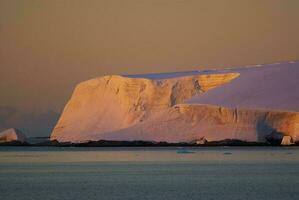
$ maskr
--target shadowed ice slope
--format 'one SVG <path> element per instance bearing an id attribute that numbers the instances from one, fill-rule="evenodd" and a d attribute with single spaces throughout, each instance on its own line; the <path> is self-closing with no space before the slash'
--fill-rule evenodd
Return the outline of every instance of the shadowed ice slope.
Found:
<path id="1" fill-rule="evenodd" d="M 199 139 L 204 137 L 208 140 L 237 139 L 263 142 L 270 138 L 281 139 L 284 135 L 291 136 L 292 140 L 297 140 L 299 133 L 299 63 L 295 62 L 282 63 L 240 68 L 217 70 L 208 70 L 162 74 L 156 74 L 124 76 L 106 76 L 84 82 L 77 86 L 71 99 L 66 106 L 62 115 L 51 136 L 52 140 L 56 139 L 60 141 L 81 142 L 91 140 L 143 140 L 177 142 L 186 142 Z"/>
<path id="2" fill-rule="evenodd" d="M 227 70 L 230 72 L 237 72 L 241 74 L 239 78 L 232 82 L 210 91 L 204 94 L 200 94 L 186 101 L 186 103 L 201 104 L 208 104 L 219 105 L 232 108 L 256 108 L 280 110 L 299 111 L 299 62 L 287 62 L 289 63 L 275 64 L 271 64 L 258 67 L 241 69 L 237 69 Z"/>

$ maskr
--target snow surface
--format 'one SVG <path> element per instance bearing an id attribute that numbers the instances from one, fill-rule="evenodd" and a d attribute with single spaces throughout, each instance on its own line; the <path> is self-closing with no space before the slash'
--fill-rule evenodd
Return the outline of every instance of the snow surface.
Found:
<path id="1" fill-rule="evenodd" d="M 196 104 L 207 104 L 218 105 L 233 108 L 251 108 L 293 111 L 299 111 L 299 62 L 292 61 L 285 63 L 277 63 L 259 66 L 260 67 L 252 67 L 232 69 L 222 70 L 220 71 L 235 72 L 240 73 L 240 76 L 229 83 L 216 88 L 205 93 L 198 94 L 185 102 L 185 103 Z"/>

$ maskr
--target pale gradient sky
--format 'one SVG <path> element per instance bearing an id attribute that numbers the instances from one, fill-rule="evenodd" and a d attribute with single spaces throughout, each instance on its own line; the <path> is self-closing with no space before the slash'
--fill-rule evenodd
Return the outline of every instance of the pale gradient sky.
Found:
<path id="1" fill-rule="evenodd" d="M 68 100 L 76 83 L 94 77 L 110 74 L 125 74 L 190 70 L 198 69 L 204 67 L 222 67 L 274 62 L 299 59 L 299 0 L 294 0 L 0 0 L 0 105 L 11 106 L 17 106 L 27 110 L 38 111 L 52 109 L 60 111 Z"/>

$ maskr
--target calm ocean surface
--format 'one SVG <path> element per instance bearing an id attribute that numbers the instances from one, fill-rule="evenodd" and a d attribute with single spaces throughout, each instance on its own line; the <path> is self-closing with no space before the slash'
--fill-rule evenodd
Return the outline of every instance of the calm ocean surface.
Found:
<path id="1" fill-rule="evenodd" d="M 225 199 L 229 200 L 240 199 L 281 199 L 279 200 L 299 199 L 299 147 L 225 147 L 185 148 L 86 148 L 34 147 L 0 147 L 0 200 L 72 200 L 76 199 L 85 200 L 119 200 L 174 200 Z"/>

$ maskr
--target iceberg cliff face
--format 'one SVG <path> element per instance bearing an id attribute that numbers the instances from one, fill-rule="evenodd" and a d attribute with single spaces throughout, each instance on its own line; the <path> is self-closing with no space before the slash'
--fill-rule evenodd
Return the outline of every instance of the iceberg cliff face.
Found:
<path id="1" fill-rule="evenodd" d="M 298 124 L 299 120 L 298 113 L 294 112 L 299 110 L 299 99 L 289 90 L 285 90 L 286 87 L 279 85 L 296 86 L 297 82 L 287 77 L 288 73 L 293 78 L 299 70 L 299 65 L 292 63 L 292 65 L 266 66 L 247 68 L 201 71 L 154 75 L 118 76 L 106 76 L 90 80 L 79 84 L 72 95 L 51 135 L 51 140 L 57 140 L 63 142 L 82 142 L 90 140 L 142 140 L 176 142 L 187 142 L 204 137 L 208 140 L 237 139 L 252 141 L 264 141 L 270 137 L 287 135 L 295 139 L 298 133 Z M 278 94 L 290 95 L 289 97 L 281 98 L 274 104 L 275 93 L 271 85 L 277 88 Z M 285 100 L 292 106 L 278 106 Z M 284 74 L 284 79 L 279 79 L 279 74 Z M 250 105 L 243 102 L 250 101 Z M 295 91 L 299 89 L 298 85 Z M 286 110 L 282 108 L 291 108 Z M 298 102 L 293 104 L 290 102 Z"/>
<path id="2" fill-rule="evenodd" d="M 291 136 L 295 140 L 299 132 L 299 113 L 293 112 L 273 111 L 246 109 L 231 109 L 218 106 L 203 105 L 180 104 L 170 108 L 158 116 L 147 121 L 128 128 L 104 134 L 100 137 L 96 134 L 90 136 L 94 140 L 100 139 L 111 140 L 127 140 L 131 141 L 136 140 L 157 141 L 180 142 L 186 142 L 195 141 L 204 138 L 209 141 L 213 141 L 229 139 L 237 139 L 247 141 L 252 141 L 265 142 L 271 139 L 281 139 L 285 135 Z"/>
<path id="3" fill-rule="evenodd" d="M 109 132 L 125 128 L 147 120 L 155 115 L 172 106 L 182 102 L 197 94 L 211 89 L 228 82 L 240 75 L 237 73 L 229 73 L 225 74 L 199 75 L 167 79 L 155 80 L 139 78 L 131 78 L 119 76 L 107 76 L 95 79 L 82 83 L 77 86 L 71 99 L 65 108 L 62 115 L 51 136 L 51 139 L 70 141 L 83 141 L 91 139 L 89 136 L 95 134 L 101 135 L 102 133 Z"/>

